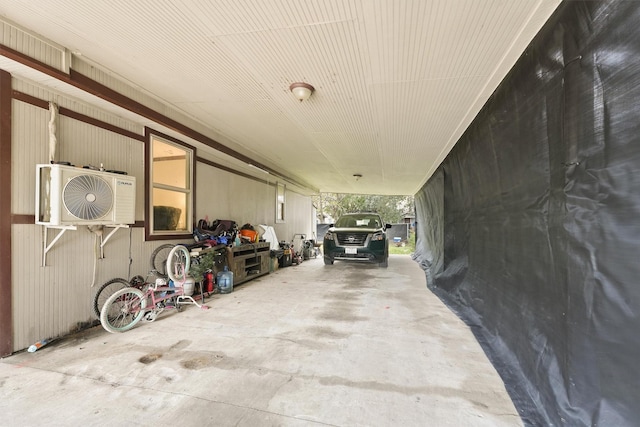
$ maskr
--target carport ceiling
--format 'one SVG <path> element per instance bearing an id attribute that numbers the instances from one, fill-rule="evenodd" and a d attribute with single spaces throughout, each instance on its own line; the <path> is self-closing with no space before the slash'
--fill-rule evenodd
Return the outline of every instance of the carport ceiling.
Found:
<path id="1" fill-rule="evenodd" d="M 319 191 L 382 194 L 414 194 L 435 170 L 558 4 L 559 0 L 138 0 L 0 0 L 0 13 L 8 19 L 123 77 L 202 123 L 234 149 Z M 298 102 L 288 88 L 293 82 L 307 82 L 316 88 L 309 101 Z"/>

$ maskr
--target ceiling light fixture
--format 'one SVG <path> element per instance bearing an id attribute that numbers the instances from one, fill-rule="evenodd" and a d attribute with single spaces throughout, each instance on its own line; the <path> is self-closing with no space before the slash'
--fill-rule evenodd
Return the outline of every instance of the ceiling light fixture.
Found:
<path id="1" fill-rule="evenodd" d="M 314 91 L 314 87 L 309 84 L 301 82 L 297 82 L 290 85 L 290 89 L 296 98 L 301 102 L 308 99 Z"/>
<path id="2" fill-rule="evenodd" d="M 362 175 L 358 173 L 354 174 L 353 175 L 353 176 L 357 182 L 361 177 L 362 179 Z"/>

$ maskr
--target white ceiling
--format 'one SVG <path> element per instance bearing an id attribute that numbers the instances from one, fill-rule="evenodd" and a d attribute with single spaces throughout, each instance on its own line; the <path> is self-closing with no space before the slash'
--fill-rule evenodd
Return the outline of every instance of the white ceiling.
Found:
<path id="1" fill-rule="evenodd" d="M 308 184 L 317 191 L 382 194 L 414 194 L 436 169 L 539 29 L 559 4 L 561 0 L 102 0 L 0 0 L 0 15 L 125 78 L 207 126 L 237 150 L 274 169 Z M 313 85 L 316 90 L 308 101 L 298 102 L 289 91 L 289 84 L 300 81 Z M 356 182 L 354 173 L 364 176 Z"/>

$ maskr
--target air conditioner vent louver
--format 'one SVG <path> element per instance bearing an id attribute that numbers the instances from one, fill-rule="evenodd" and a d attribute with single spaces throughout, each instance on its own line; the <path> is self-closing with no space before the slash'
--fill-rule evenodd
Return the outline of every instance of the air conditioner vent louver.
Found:
<path id="1" fill-rule="evenodd" d="M 111 210 L 113 198 L 112 190 L 105 180 L 97 176 L 91 175 L 80 175 L 70 179 L 63 189 L 63 201 L 65 206 L 71 215 L 83 220 L 94 220 L 104 217 Z"/>

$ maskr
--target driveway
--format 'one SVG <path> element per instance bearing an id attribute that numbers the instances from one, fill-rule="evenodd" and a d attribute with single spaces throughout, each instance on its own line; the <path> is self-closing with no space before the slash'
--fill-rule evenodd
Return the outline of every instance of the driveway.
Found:
<path id="1" fill-rule="evenodd" d="M 319 257 L 237 286 L 233 293 L 207 298 L 208 311 L 191 306 L 181 313 L 165 313 L 152 323 L 141 322 L 129 332 L 111 335 L 98 326 L 78 334 L 60 339 L 33 353 L 23 352 L 0 360 L 0 425 L 14 426 L 39 425 L 90 426 L 94 425 L 231 426 L 517 426 L 523 425 L 498 376 L 468 328 L 426 288 L 424 273 L 409 256 L 391 255 L 387 270 L 370 264 L 337 263 L 327 267 Z"/>

